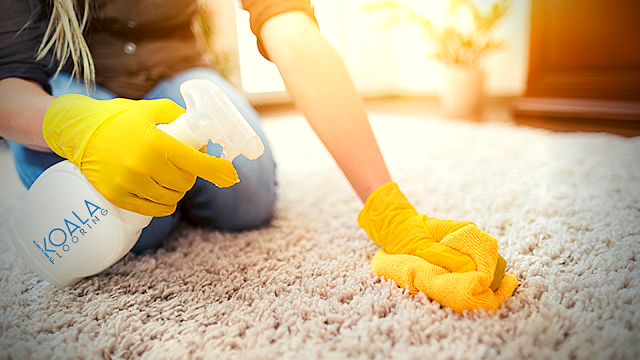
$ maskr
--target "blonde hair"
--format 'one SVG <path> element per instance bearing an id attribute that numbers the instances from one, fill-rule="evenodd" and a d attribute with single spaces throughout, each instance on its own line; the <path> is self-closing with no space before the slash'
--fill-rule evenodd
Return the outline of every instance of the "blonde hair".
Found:
<path id="1" fill-rule="evenodd" d="M 95 68 L 93 60 L 83 34 L 83 31 L 87 23 L 89 15 L 89 0 L 84 0 L 84 9 L 80 21 L 78 14 L 78 3 L 74 0 L 52 0 L 52 8 L 50 20 L 42 42 L 38 50 L 37 60 L 39 60 L 45 57 L 49 51 L 53 50 L 53 56 L 59 63 L 54 76 L 56 77 L 70 58 L 73 66 L 72 76 L 77 76 L 81 73 L 84 83 L 87 87 L 95 81 Z"/>

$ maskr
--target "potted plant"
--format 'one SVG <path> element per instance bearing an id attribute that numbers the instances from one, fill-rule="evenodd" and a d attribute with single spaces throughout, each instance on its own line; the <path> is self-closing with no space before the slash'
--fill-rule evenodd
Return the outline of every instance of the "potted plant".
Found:
<path id="1" fill-rule="evenodd" d="M 431 56 L 445 65 L 444 82 L 440 90 L 439 98 L 442 111 L 448 117 L 473 118 L 478 114 L 484 93 L 484 79 L 483 60 L 488 53 L 504 47 L 503 42 L 494 38 L 492 31 L 497 21 L 505 15 L 511 5 L 511 0 L 497 0 L 484 12 L 471 0 L 449 0 L 447 21 L 443 24 L 437 24 L 420 14 L 411 6 L 396 0 L 382 0 L 366 5 L 365 11 L 384 11 L 387 15 L 384 25 L 388 27 L 400 25 L 411 25 L 417 27 L 425 39 L 432 47 Z"/>

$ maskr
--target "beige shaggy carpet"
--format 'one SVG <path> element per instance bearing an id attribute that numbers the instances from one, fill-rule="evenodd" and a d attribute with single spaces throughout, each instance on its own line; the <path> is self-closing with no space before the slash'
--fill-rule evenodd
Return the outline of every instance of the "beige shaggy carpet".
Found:
<path id="1" fill-rule="evenodd" d="M 74 288 L 58 292 L 29 271 L 17 255 L 3 230 L 0 240 L 0 357 L 14 359 L 130 359 L 317 359 L 361 358 L 366 359 L 636 359 L 640 357 L 640 138 L 628 139 L 606 134 L 562 134 L 495 123 L 479 123 L 376 114 L 371 119 L 394 178 L 419 211 L 441 218 L 471 220 L 498 239 L 508 269 L 521 282 L 513 297 L 494 314 L 479 312 L 457 314 L 420 294 L 415 296 L 374 274 L 368 267 L 377 247 L 355 223 L 361 205 L 337 168 L 302 118 L 293 114 L 265 122 L 279 164 L 280 196 L 276 215 L 270 227 L 242 233 L 222 233 L 183 225 L 162 248 L 137 256 L 129 255 L 105 272 L 80 283 Z"/>

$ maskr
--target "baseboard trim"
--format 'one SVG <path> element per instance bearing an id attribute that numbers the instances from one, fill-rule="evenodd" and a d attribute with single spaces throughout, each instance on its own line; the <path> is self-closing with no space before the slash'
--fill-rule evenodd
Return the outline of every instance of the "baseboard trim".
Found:
<path id="1" fill-rule="evenodd" d="M 534 97 L 525 97 L 515 99 L 512 105 L 515 114 L 525 116 L 535 116 L 576 118 L 623 120 L 640 121 L 640 102 L 634 101 L 601 100 L 589 99 L 557 98 Z"/>

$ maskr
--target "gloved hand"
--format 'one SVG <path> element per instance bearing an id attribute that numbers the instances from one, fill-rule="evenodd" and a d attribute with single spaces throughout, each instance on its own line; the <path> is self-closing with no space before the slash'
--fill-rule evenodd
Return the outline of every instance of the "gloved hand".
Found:
<path id="1" fill-rule="evenodd" d="M 79 168 L 93 186 L 109 201 L 120 208 L 151 216 L 164 216 L 175 212 L 177 203 L 194 184 L 197 175 L 221 187 L 228 187 L 238 182 L 238 176 L 230 161 L 207 155 L 175 139 L 156 128 L 157 124 L 170 123 L 185 111 L 171 100 L 131 100 L 118 98 L 104 101 L 97 100 L 81 95 L 64 95 L 56 99 L 47 110 L 43 124 L 43 134 L 46 142 L 55 153 L 69 160 Z"/>
<path id="2" fill-rule="evenodd" d="M 472 222 L 443 220 L 420 215 L 398 188 L 397 184 L 391 182 L 382 186 L 370 196 L 358 217 L 358 223 L 369 235 L 374 242 L 383 247 L 374 258 L 372 266 L 379 275 L 391 276 L 399 286 L 409 285 L 412 292 L 423 291 L 427 296 L 455 309 L 458 307 L 456 296 L 460 301 L 466 294 L 453 294 L 452 290 L 464 283 L 476 289 L 494 291 L 498 290 L 503 279 L 506 262 L 497 252 L 497 240 L 479 229 Z M 473 277 L 480 275 L 480 284 L 473 284 L 466 280 L 454 280 L 455 276 L 448 279 L 459 284 L 446 283 L 434 278 L 446 274 L 467 275 Z M 462 243 L 468 242 L 466 251 L 452 247 L 449 243 L 453 238 Z M 414 282 L 418 275 L 429 274 L 420 286 Z M 516 279 L 510 275 L 507 285 L 510 289 Z M 451 306 L 449 300 L 450 294 L 454 300 Z M 447 293 L 446 299 L 441 296 L 442 292 Z M 464 293 L 471 289 L 462 289 Z"/>

